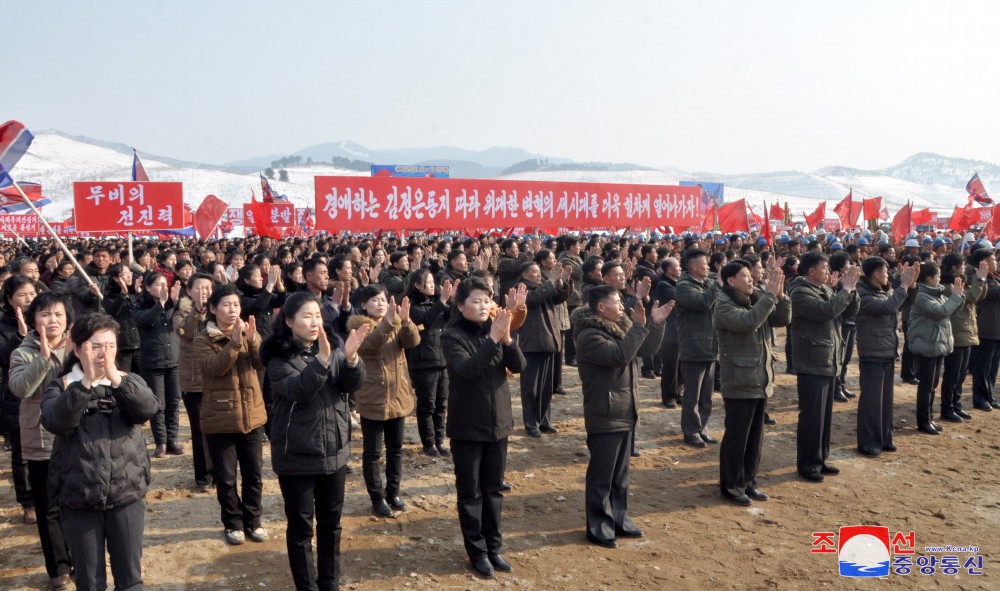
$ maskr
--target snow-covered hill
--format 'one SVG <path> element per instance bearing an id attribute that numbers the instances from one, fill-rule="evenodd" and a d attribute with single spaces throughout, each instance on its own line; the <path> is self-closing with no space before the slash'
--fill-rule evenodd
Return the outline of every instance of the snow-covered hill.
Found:
<path id="1" fill-rule="evenodd" d="M 796 218 L 815 209 L 820 201 L 828 200 L 827 217 L 833 217 L 832 206 L 852 189 L 856 198 L 881 195 L 891 212 L 911 200 L 916 207 L 928 207 L 948 216 L 954 207 L 966 203 L 965 180 L 977 169 L 989 190 L 991 179 L 1000 178 L 1000 167 L 985 162 L 957 159 L 931 154 L 918 154 L 895 166 L 875 171 L 830 167 L 811 173 L 792 171 L 757 174 L 697 174 L 658 170 L 584 171 L 539 171 L 507 175 L 505 179 L 657 184 L 676 184 L 683 180 L 724 182 L 726 201 L 744 198 L 757 210 L 764 203 L 787 203 Z M 17 165 L 14 176 L 19 180 L 41 182 L 44 194 L 54 201 L 42 211 L 48 219 L 56 221 L 66 218 L 72 205 L 72 182 L 80 180 L 125 181 L 131 178 L 132 157 L 108 142 L 88 142 L 56 132 L 42 132 L 37 134 L 29 152 Z M 251 189 L 260 197 L 259 173 L 238 173 L 207 165 L 189 164 L 168 158 L 166 162 L 146 157 L 143 161 L 150 178 L 157 181 L 180 181 L 184 183 L 185 201 L 196 207 L 206 195 L 213 194 L 234 206 L 240 206 L 249 199 Z M 366 173 L 315 163 L 288 168 L 289 182 L 270 181 L 275 190 L 288 196 L 299 207 L 314 206 L 314 175 L 362 176 Z M 341 149 L 360 150 L 359 146 L 342 141 Z"/>

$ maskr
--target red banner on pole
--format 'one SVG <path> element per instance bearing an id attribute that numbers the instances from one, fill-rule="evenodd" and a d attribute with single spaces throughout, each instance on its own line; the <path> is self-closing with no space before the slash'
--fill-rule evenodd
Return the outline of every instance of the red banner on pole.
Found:
<path id="1" fill-rule="evenodd" d="M 77 232 L 136 232 L 177 229 L 184 227 L 182 182 L 74 182 L 74 202 Z"/>
<path id="2" fill-rule="evenodd" d="M 22 237 L 36 237 L 39 232 L 39 226 L 38 217 L 33 214 L 0 214 L 0 235 L 7 237 L 14 237 L 14 232 Z"/>
<path id="3" fill-rule="evenodd" d="M 700 188 L 657 185 L 460 179 L 316 176 L 315 181 L 317 230 L 377 231 L 426 228 L 457 229 L 476 227 L 562 226 L 576 228 L 670 225 L 681 229 L 700 223 L 699 206 Z"/>

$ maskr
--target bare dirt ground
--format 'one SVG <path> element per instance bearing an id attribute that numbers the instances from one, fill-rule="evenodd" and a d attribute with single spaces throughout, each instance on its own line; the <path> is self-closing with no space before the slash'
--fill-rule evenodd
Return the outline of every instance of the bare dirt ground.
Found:
<path id="1" fill-rule="evenodd" d="M 915 386 L 897 384 L 895 414 L 897 451 L 872 460 L 855 454 L 856 399 L 834 407 L 832 460 L 843 472 L 818 485 L 800 480 L 795 472 L 795 378 L 781 373 L 769 413 L 779 422 L 766 430 L 760 485 L 772 498 L 744 509 L 723 501 L 718 494 L 718 445 L 696 450 L 682 444 L 678 411 L 659 405 L 659 381 L 641 380 L 642 405 L 638 441 L 641 457 L 632 460 L 630 514 L 647 535 L 642 540 L 620 540 L 618 549 L 606 550 L 584 540 L 583 485 L 587 459 L 578 374 L 574 368 L 564 368 L 566 396 L 555 396 L 552 413 L 560 434 L 532 440 L 520 428 L 511 439 L 507 478 L 515 488 L 506 496 L 503 519 L 506 555 L 515 571 L 487 582 L 471 575 L 461 541 L 454 504 L 455 492 L 450 460 L 421 456 L 414 423 L 408 423 L 402 498 L 410 508 L 396 519 L 374 519 L 360 473 L 360 442 L 355 441 L 355 472 L 348 480 L 342 552 L 342 588 L 361 591 L 395 589 L 783 589 L 998 589 L 998 557 L 1000 414 L 974 411 L 974 421 L 960 425 L 945 424 L 943 436 L 931 437 L 915 430 Z M 190 454 L 155 461 L 148 501 L 143 569 L 147 588 L 161 590 L 292 589 L 286 555 L 282 501 L 265 446 L 264 524 L 272 534 L 269 542 L 232 547 L 224 544 L 215 494 L 194 492 Z M 984 557 L 983 575 L 897 574 L 875 581 L 839 577 L 836 554 L 811 554 L 812 533 L 857 524 L 884 525 L 891 531 L 915 532 L 918 557 L 926 545 L 977 545 Z M 11 485 L 9 453 L 0 456 L 0 590 L 48 589 L 35 527 L 21 524 Z M 716 394 L 711 433 L 721 439 L 724 415 L 721 398 Z M 856 373 L 848 383 L 857 392 Z"/>

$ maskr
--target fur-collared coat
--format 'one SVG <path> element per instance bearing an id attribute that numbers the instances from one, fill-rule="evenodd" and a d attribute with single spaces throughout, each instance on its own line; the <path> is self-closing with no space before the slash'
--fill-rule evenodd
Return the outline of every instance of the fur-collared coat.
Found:
<path id="1" fill-rule="evenodd" d="M 382 421 L 407 416 L 414 410 L 415 401 L 404 350 L 416 347 L 420 342 L 419 330 L 411 320 L 401 324 L 398 315 L 392 324 L 386 318 L 379 322 L 365 315 L 352 315 L 348 322 L 348 332 L 367 323 L 372 329 L 357 351 L 365 363 L 366 375 L 363 386 L 356 394 L 356 409 L 363 418 Z"/>
<path id="2" fill-rule="evenodd" d="M 638 356 L 656 354 L 663 338 L 664 324 L 655 325 L 649 320 L 645 326 L 634 324 L 626 315 L 614 323 L 600 316 L 588 306 L 581 306 L 570 315 L 577 352 L 577 361 L 583 389 L 585 427 L 588 434 L 595 434 L 631 431 L 638 420 L 637 384 L 640 376 Z"/>

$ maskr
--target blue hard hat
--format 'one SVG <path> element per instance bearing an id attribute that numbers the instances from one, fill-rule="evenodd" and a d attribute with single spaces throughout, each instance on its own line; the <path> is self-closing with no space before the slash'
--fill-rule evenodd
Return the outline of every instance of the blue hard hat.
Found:
<path id="1" fill-rule="evenodd" d="M 844 246 L 841 242 L 837 241 L 830 245 L 830 249 L 831 251 L 836 250 L 843 250 Z"/>
<path id="2" fill-rule="evenodd" d="M 863 236 L 857 240 L 856 244 L 860 246 L 868 246 L 869 244 L 869 240 L 865 237 Z"/>
<path id="3" fill-rule="evenodd" d="M 786 244 L 792 241 L 790 237 L 786 235 L 782 235 L 779 239 L 779 243 L 782 244 Z"/>

